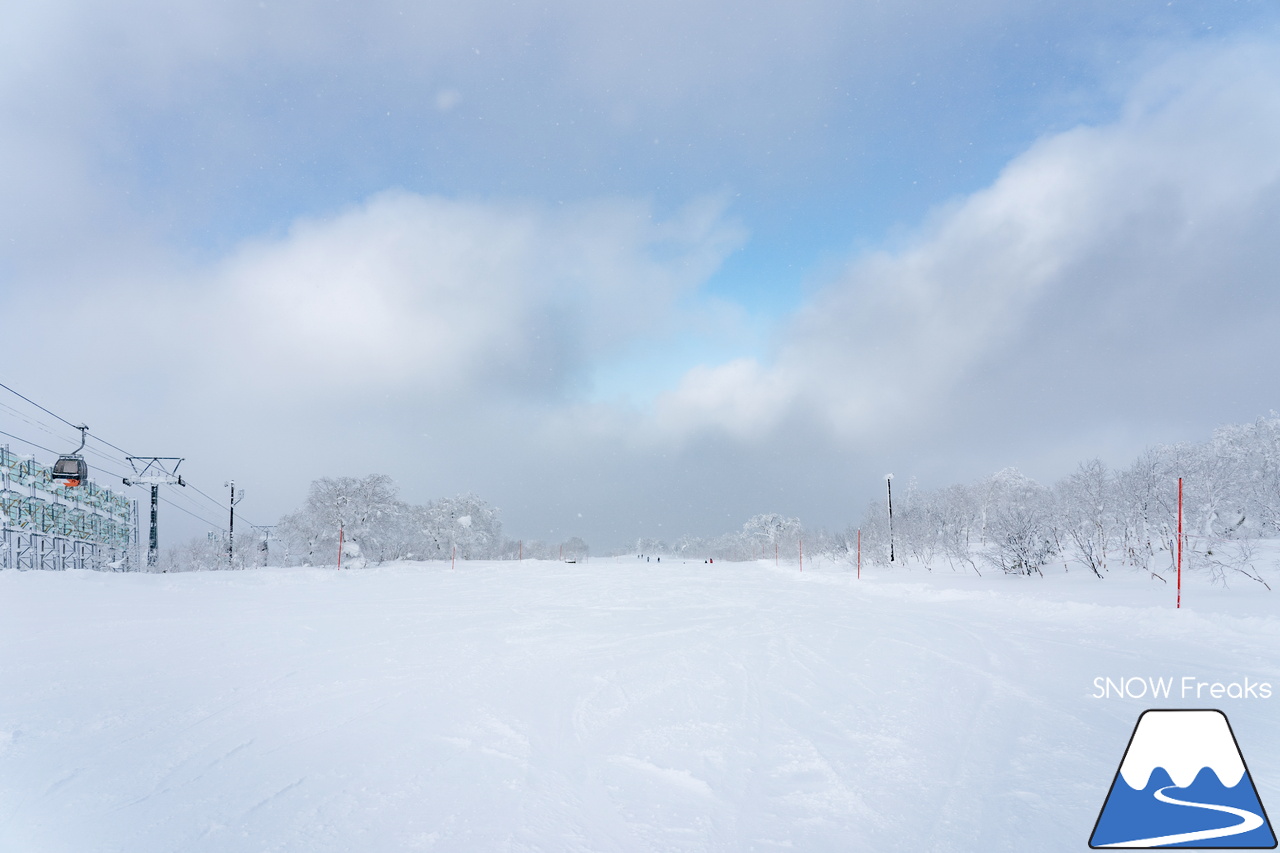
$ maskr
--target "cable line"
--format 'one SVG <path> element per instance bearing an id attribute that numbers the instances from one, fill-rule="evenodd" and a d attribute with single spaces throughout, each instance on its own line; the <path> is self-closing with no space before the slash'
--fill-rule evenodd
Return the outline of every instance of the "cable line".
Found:
<path id="1" fill-rule="evenodd" d="M 114 449 L 123 454 L 127 457 L 136 454 L 132 454 L 125 450 L 97 436 L 90 433 L 89 438 Z"/>
<path id="2" fill-rule="evenodd" d="M 10 387 L 4 383 L 0 383 L 0 387 L 6 390 L 40 410 L 53 417 L 64 424 L 78 430 L 79 426 L 64 418 L 56 413 Z M 128 456 L 132 454 L 98 436 L 90 434 L 90 438 Z"/>
<path id="3" fill-rule="evenodd" d="M 68 426 L 78 429 L 78 425 L 74 424 L 8 386 L 0 382 L 0 388 L 7 390 L 44 412 L 54 417 Z"/>
<path id="4" fill-rule="evenodd" d="M 88 438 L 123 455 L 124 459 L 96 449 L 89 451 L 100 458 L 119 463 L 128 463 L 128 459 L 136 455 L 94 434 L 88 434 Z M 0 387 L 72 429 L 80 430 L 80 426 L 67 419 L 0 381 Z M 48 425 L 36 419 L 32 419 L 8 405 L 0 404 L 2 408 L 26 423 L 56 438 L 57 434 Z M 226 528 L 173 501 L 169 497 L 157 498 L 172 507 L 218 530 L 226 530 Z M 0 434 L 16 440 L 28 446 L 58 456 L 58 451 L 1 430 Z M 185 480 L 184 484 L 219 510 L 223 508 L 222 502 Z M 98 469 L 122 480 L 128 479 L 128 475 L 113 471 L 99 464 Z M 258 527 L 245 517 L 245 523 Z M 176 491 L 175 495 L 184 493 Z"/>
<path id="5" fill-rule="evenodd" d="M 225 531 L 225 528 L 216 523 L 193 512 L 173 502 L 164 496 L 158 499 L 164 503 L 175 509 L 201 521 L 210 526 L 220 531 Z"/>
<path id="6" fill-rule="evenodd" d="M 204 492 L 196 487 L 189 481 L 185 481 L 188 488 L 190 488 L 210 501 L 214 505 L 220 509 L 227 509 L 226 505 Z M 248 522 L 246 517 L 246 523 L 250 523 L 252 526 L 252 522 Z"/>
<path id="7" fill-rule="evenodd" d="M 12 438 L 34 448 L 42 450 L 55 455 L 57 454 L 57 452 L 28 440 L 4 431 L 0 431 L 0 435 Z"/>
<path id="8" fill-rule="evenodd" d="M 23 437 L 1 430 L 0 434 L 20 442 L 26 445 L 46 452 L 54 455 L 58 455 L 57 451 L 43 446 Z M 122 474 L 103 465 L 98 465 L 97 469 L 109 475 L 123 479 L 126 475 Z M 91 451 L 95 454 L 112 462 L 122 461 L 99 451 Z"/>
<path id="9" fill-rule="evenodd" d="M 216 505 L 221 506 L 222 504 L 217 500 L 193 485 L 190 481 L 186 481 L 188 487 L 197 493 L 201 495 Z"/>

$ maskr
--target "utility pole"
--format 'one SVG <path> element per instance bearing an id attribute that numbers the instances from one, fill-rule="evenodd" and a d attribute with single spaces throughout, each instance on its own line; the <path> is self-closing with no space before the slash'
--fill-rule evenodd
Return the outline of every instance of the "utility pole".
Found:
<path id="1" fill-rule="evenodd" d="M 1177 528 L 1177 600 L 1176 609 L 1180 609 L 1181 601 L 1181 585 L 1183 546 L 1183 477 L 1178 477 Z"/>
<path id="2" fill-rule="evenodd" d="M 890 563 L 894 563 L 894 547 L 893 526 L 892 503 L 891 481 L 893 476 L 891 473 L 886 476 L 886 481 L 888 493 L 888 518 L 890 545 Z"/>
<path id="3" fill-rule="evenodd" d="M 234 484 L 234 480 L 226 484 L 230 488 L 229 507 L 230 514 L 229 523 L 229 531 L 227 552 L 229 569 L 234 567 L 234 528 L 235 506 L 244 498 L 244 489 L 240 490 L 238 496 Z"/>
<path id="4" fill-rule="evenodd" d="M 173 484 L 185 487 L 184 479 L 176 473 L 183 458 L 171 457 L 125 457 L 133 468 L 135 476 L 131 478 L 121 478 L 124 485 L 150 485 L 150 533 L 147 560 L 147 568 L 154 568 L 158 561 L 158 490 L 160 485 Z"/>

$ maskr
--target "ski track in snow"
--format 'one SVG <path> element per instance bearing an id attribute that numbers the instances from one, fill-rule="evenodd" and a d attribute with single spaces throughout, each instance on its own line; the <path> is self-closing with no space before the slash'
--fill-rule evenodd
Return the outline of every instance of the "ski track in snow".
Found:
<path id="1" fill-rule="evenodd" d="M 1084 848 L 1135 719 L 1151 702 L 1091 699 L 1094 677 L 1147 675 L 1280 681 L 1280 599 L 1250 590 L 1185 589 L 1191 609 L 1173 612 L 1166 589 L 1140 579 L 1012 578 L 869 571 L 861 583 L 839 565 L 706 564 L 667 558 L 659 565 L 611 558 L 582 563 L 431 563 L 355 571 L 291 570 L 158 576 L 0 572 L 0 849 L 38 853 L 320 851 L 1076 851 Z M 1278 793 L 1280 736 L 1272 732 L 1273 700 L 1225 703 L 1264 801 Z"/>

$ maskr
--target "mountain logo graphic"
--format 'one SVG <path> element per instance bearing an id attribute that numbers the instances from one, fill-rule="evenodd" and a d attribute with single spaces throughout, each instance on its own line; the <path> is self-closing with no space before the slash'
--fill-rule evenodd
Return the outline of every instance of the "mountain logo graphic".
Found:
<path id="1" fill-rule="evenodd" d="M 1139 718 L 1092 833 L 1089 844 L 1092 849 L 1219 848 L 1242 849 L 1275 849 L 1277 840 L 1225 714 L 1219 710 L 1146 710 Z"/>

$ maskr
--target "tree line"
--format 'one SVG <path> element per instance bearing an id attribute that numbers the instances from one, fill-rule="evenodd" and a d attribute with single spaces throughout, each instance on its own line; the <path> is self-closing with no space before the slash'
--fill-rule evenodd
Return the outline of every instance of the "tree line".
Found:
<path id="1" fill-rule="evenodd" d="M 1273 414 L 1250 423 L 1220 427 L 1207 442 L 1159 446 L 1145 451 L 1129 467 L 1112 471 L 1098 458 L 1080 463 L 1073 473 L 1047 487 L 1009 468 L 971 484 L 924 490 L 913 481 L 894 493 L 892 530 L 886 500 L 870 501 L 860 521 L 839 532 L 805 528 L 799 519 L 772 513 L 753 515 L 740 529 L 711 537 L 686 535 L 674 541 L 636 539 L 635 553 L 733 561 L 779 557 L 795 559 L 803 542 L 804 553 L 852 561 L 860 531 L 863 560 L 881 565 L 934 567 L 1031 575 L 1059 566 L 1065 571 L 1084 570 L 1100 578 L 1113 569 L 1128 567 L 1167 580 L 1177 553 L 1177 480 L 1182 477 L 1184 501 L 1184 568 L 1207 572 L 1217 581 L 1239 576 L 1267 585 L 1257 568 L 1258 540 L 1280 537 L 1280 416 Z M 363 477 L 320 478 L 311 484 L 304 507 L 281 518 L 270 541 L 272 564 L 331 565 L 337 560 L 340 529 L 346 566 L 400 560 L 471 559 L 588 559 L 590 547 L 578 537 L 559 543 L 504 539 L 498 509 L 471 493 L 414 506 L 399 499 L 397 486 L 386 474 Z M 166 554 L 162 562 L 177 568 L 218 568 L 262 565 L 264 539 L 247 535 L 236 539 L 235 553 L 228 558 L 226 540 L 196 541 Z"/>
<path id="2" fill-rule="evenodd" d="M 636 551 L 733 560 L 761 559 L 779 554 L 794 561 L 803 540 L 804 553 L 853 561 L 860 530 L 862 560 L 884 566 L 948 566 L 956 570 L 1032 575 L 1060 566 L 1063 571 L 1082 570 L 1101 578 L 1117 567 L 1138 570 L 1165 581 L 1176 566 L 1178 479 L 1183 478 L 1183 569 L 1207 572 L 1215 579 L 1247 578 L 1270 588 L 1257 569 L 1258 539 L 1280 537 L 1280 416 L 1273 414 L 1252 423 L 1220 427 L 1207 442 L 1158 446 L 1144 452 L 1127 468 L 1112 470 L 1098 458 L 1080 463 L 1072 474 L 1046 487 L 1010 467 L 971 484 L 924 490 L 913 481 L 894 491 L 891 529 L 887 496 L 868 503 L 861 521 L 840 532 L 805 528 L 798 519 L 774 514 L 755 515 L 739 529 L 714 537 L 685 536 L 673 542 L 638 539 Z"/>
<path id="3" fill-rule="evenodd" d="M 397 486 L 388 475 L 375 474 L 364 477 L 321 478 L 312 482 L 303 508 L 280 519 L 275 532 L 282 551 L 280 563 L 298 565 L 331 565 L 336 563 L 341 532 L 344 565 L 359 566 L 398 560 L 503 559 L 588 559 L 589 546 L 577 536 L 561 543 L 521 542 L 504 538 L 498 508 L 470 493 L 414 505 L 399 499 Z"/>
<path id="4" fill-rule="evenodd" d="M 1183 567 L 1208 572 L 1217 580 L 1241 576 L 1266 585 L 1256 566 L 1257 540 L 1280 536 L 1280 418 L 1274 414 L 1251 423 L 1220 427 L 1207 442 L 1159 446 L 1145 451 L 1129 467 L 1113 471 L 1097 458 L 1079 464 L 1072 474 L 1046 487 L 1010 468 L 972 484 L 925 491 L 912 484 L 894 498 L 892 540 L 886 503 L 876 501 L 867 508 L 861 525 L 865 558 L 887 565 L 891 543 L 896 563 L 931 566 L 938 562 L 979 571 L 984 567 L 1011 574 L 1040 574 L 1057 563 L 1068 571 L 1077 566 L 1101 578 L 1114 567 L 1128 567 L 1165 579 L 1176 563 L 1178 479 L 1183 479 Z"/>
<path id="5" fill-rule="evenodd" d="M 333 565 L 337 560 L 340 531 L 344 565 L 358 566 L 400 560 L 552 559 L 583 561 L 589 557 L 589 546 L 577 536 L 561 543 L 521 542 L 504 538 L 498 508 L 470 493 L 414 505 L 399 499 L 397 486 L 388 475 L 375 474 L 360 478 L 349 477 L 321 478 L 312 482 L 303 508 L 281 518 L 276 528 L 276 539 L 282 552 L 278 563 L 300 565 Z"/>
<path id="6" fill-rule="evenodd" d="M 240 569 L 268 565 L 334 565 L 338 559 L 340 536 L 343 566 L 354 568 L 400 560 L 561 559 L 583 562 L 589 558 L 590 548 L 579 536 L 555 544 L 537 540 L 524 542 L 504 538 L 499 509 L 474 494 L 464 494 L 415 505 L 400 499 L 398 485 L 386 474 L 374 474 L 363 477 L 324 477 L 311 482 L 304 506 L 280 518 L 269 537 L 263 530 L 249 529 L 237 534 L 232 549 L 224 532 L 169 548 L 160 558 L 161 571 Z"/>

